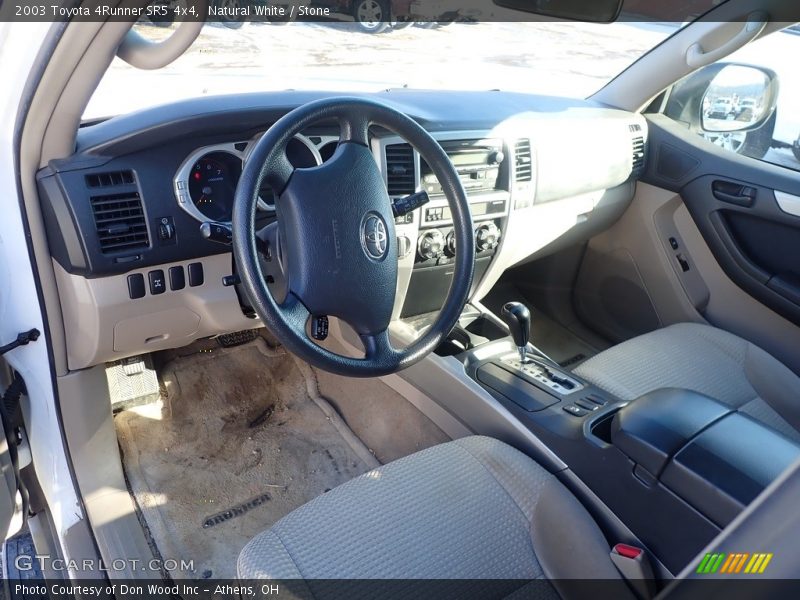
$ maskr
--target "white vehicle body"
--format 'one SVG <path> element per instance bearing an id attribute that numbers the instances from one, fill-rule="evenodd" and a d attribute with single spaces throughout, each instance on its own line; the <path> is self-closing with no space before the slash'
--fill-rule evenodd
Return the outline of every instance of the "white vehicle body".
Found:
<path id="1" fill-rule="evenodd" d="M 62 440 L 61 425 L 56 411 L 51 364 L 46 337 L 47 331 L 39 301 L 38 287 L 29 256 L 26 229 L 19 203 L 19 182 L 13 175 L 20 173 L 16 153 L 18 146 L 18 121 L 10 115 L 19 115 L 21 100 L 30 77 L 37 67 L 36 58 L 52 26 L 48 23 L 13 25 L 4 22 L 0 27 L 0 68 L 4 82 L 0 96 L 1 113 L 9 116 L 0 123 L 0 197 L 4 198 L 0 223 L 0 277 L 10 283 L 0 293 L 0 344 L 14 340 L 20 331 L 37 327 L 43 334 L 39 341 L 9 352 L 5 357 L 9 364 L 25 378 L 30 398 L 29 419 L 37 424 L 37 431 L 29 440 L 32 458 L 41 474 L 41 480 L 57 531 L 63 535 L 84 516 L 74 485 Z"/>

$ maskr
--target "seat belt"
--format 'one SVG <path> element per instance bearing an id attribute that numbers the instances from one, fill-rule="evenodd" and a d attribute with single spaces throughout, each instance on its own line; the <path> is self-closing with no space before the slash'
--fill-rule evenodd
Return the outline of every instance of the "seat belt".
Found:
<path id="1" fill-rule="evenodd" d="M 656 588 L 654 574 L 649 560 L 643 549 L 632 545 L 617 543 L 610 552 L 610 559 L 637 596 L 642 600 L 649 600 L 656 595 Z"/>

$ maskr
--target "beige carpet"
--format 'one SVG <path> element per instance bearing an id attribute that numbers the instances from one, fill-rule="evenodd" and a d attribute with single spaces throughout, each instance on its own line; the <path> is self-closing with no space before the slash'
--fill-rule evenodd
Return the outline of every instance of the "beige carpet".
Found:
<path id="1" fill-rule="evenodd" d="M 321 394 L 335 407 L 350 427 L 367 446 L 380 462 L 384 464 L 437 444 L 448 442 L 450 438 L 410 402 L 378 378 L 355 379 L 340 376 L 314 369 Z"/>
<path id="2" fill-rule="evenodd" d="M 281 350 L 273 350 L 260 338 L 251 343 L 228 349 L 218 348 L 173 360 L 161 372 L 165 393 L 161 402 L 120 412 L 115 419 L 126 473 L 155 545 L 164 559 L 191 560 L 194 568 L 171 573 L 173 577 L 234 578 L 236 557 L 247 541 L 293 509 L 332 488 L 380 464 L 319 393 L 312 369 Z"/>

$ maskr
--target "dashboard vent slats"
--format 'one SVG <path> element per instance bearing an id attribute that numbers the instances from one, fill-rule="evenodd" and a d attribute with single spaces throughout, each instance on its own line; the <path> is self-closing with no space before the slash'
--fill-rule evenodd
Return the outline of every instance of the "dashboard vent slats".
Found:
<path id="1" fill-rule="evenodd" d="M 632 143 L 632 170 L 634 174 L 638 173 L 643 169 L 645 161 L 645 146 L 644 139 L 641 135 L 633 138 Z"/>
<path id="2" fill-rule="evenodd" d="M 413 148 L 408 144 L 394 144 L 386 146 L 387 185 L 388 193 L 391 197 L 411 195 L 415 192 L 416 186 Z"/>
<path id="3" fill-rule="evenodd" d="M 92 196 L 90 200 L 101 250 L 104 254 L 148 247 L 149 239 L 146 220 L 142 206 L 141 198 L 137 192 Z"/>
<path id="4" fill-rule="evenodd" d="M 516 181 L 531 181 L 532 175 L 532 161 L 530 143 L 530 139 L 518 139 L 515 144 L 515 161 Z"/>
<path id="5" fill-rule="evenodd" d="M 134 176 L 132 171 L 128 170 L 121 170 L 99 173 L 89 174 L 85 176 L 86 185 L 90 188 L 94 188 L 111 187 L 121 185 L 128 185 L 134 183 Z"/>

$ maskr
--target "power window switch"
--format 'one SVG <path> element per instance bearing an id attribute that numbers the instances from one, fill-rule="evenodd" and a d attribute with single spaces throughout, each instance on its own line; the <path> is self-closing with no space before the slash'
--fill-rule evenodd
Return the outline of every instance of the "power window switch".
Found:
<path id="1" fill-rule="evenodd" d="M 563 410 L 569 414 L 578 417 L 586 416 L 589 412 L 580 407 L 573 404 L 569 405 L 563 406 Z"/>
<path id="2" fill-rule="evenodd" d="M 146 293 L 144 277 L 141 273 L 128 275 L 127 281 L 129 294 L 130 299 L 136 299 L 144 297 Z"/>

